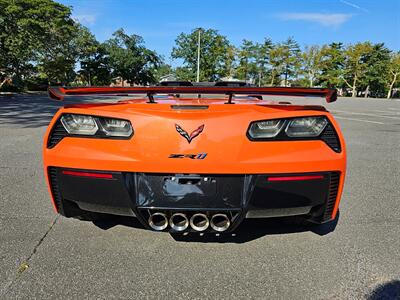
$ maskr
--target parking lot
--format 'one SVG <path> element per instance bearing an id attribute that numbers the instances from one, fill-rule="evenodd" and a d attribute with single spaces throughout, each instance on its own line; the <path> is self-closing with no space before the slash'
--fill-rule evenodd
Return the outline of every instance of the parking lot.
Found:
<path id="1" fill-rule="evenodd" d="M 348 170 L 338 223 L 313 228 L 292 226 L 281 220 L 253 220 L 244 222 L 233 236 L 177 236 L 145 230 L 133 219 L 118 217 L 95 223 L 59 217 L 54 213 L 44 180 L 41 155 L 43 135 L 50 118 L 61 104 L 49 100 L 43 95 L 0 96 L 0 298 L 39 298 L 43 299 L 70 298 L 215 298 L 342 299 L 391 299 L 400 296 L 400 100 L 342 99 L 327 106 L 334 114 L 341 126 L 347 142 Z"/>

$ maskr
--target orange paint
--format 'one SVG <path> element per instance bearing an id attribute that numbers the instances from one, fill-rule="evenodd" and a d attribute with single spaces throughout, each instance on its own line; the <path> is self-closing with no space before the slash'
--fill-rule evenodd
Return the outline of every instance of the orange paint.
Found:
<path id="1" fill-rule="evenodd" d="M 157 100 L 158 104 L 149 104 L 147 98 L 128 100 L 114 104 L 88 104 L 72 105 L 60 109 L 55 115 L 48 128 L 44 139 L 43 156 L 45 170 L 50 166 L 92 170 L 137 172 L 203 174 L 278 174 L 335 171 L 341 172 L 339 191 L 332 217 L 336 216 L 343 187 L 346 168 L 346 151 L 344 139 L 337 123 L 329 112 L 319 106 L 285 105 L 257 99 L 249 101 L 235 100 L 233 105 L 226 105 L 226 99 L 210 98 L 170 98 Z M 245 136 L 251 121 L 296 117 L 300 116 L 326 116 L 336 129 L 341 145 L 342 151 L 337 153 L 321 140 L 283 141 L 251 141 Z M 47 141 L 51 129 L 62 113 L 73 113 L 124 119 L 130 120 L 135 134 L 128 140 L 113 139 L 65 137 L 52 149 L 47 149 Z M 190 134 L 204 124 L 203 131 L 189 142 L 176 131 L 175 123 Z M 198 154 L 207 153 L 206 159 L 192 159 L 188 158 L 176 159 L 168 158 L 172 154 Z M 194 110 L 188 109 L 173 109 L 171 105 L 199 105 L 208 106 L 207 109 Z"/>

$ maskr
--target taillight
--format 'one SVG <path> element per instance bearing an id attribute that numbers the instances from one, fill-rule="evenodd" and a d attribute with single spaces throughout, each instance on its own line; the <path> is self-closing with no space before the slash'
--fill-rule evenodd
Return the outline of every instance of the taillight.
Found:
<path id="1" fill-rule="evenodd" d="M 269 177 L 268 176 L 267 181 L 271 182 L 282 181 L 298 181 L 315 180 L 319 180 L 324 179 L 324 176 L 322 175 L 302 175 L 300 176 L 275 176 Z"/>
<path id="2" fill-rule="evenodd" d="M 64 175 L 76 176 L 83 177 L 97 178 L 104 179 L 112 179 L 113 177 L 113 175 L 108 173 L 101 173 L 85 172 L 75 171 L 63 170 L 62 173 Z"/>

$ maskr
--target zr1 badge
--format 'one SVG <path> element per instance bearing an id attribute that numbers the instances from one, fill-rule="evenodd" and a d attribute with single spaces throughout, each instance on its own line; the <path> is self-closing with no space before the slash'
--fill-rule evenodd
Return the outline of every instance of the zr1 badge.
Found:
<path id="1" fill-rule="evenodd" d="M 200 153 L 198 154 L 171 154 L 170 153 L 169 158 L 175 158 L 180 159 L 184 158 L 195 159 L 205 159 L 207 155 L 207 153 Z"/>

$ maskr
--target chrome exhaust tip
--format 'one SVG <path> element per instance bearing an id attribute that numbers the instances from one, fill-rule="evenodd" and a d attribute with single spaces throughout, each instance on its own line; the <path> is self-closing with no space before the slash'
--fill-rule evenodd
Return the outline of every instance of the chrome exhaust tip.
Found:
<path id="1" fill-rule="evenodd" d="M 210 221 L 210 225 L 213 230 L 220 232 L 226 231 L 229 227 L 231 222 L 226 214 L 216 214 L 212 216 Z"/>
<path id="2" fill-rule="evenodd" d="M 168 227 L 168 220 L 165 214 L 160 212 L 156 212 L 156 213 L 150 215 L 149 220 L 148 218 L 148 223 L 151 228 L 157 231 L 161 231 Z"/>
<path id="3" fill-rule="evenodd" d="M 194 214 L 190 219 L 190 225 L 194 230 L 199 231 L 203 231 L 207 229 L 209 225 L 209 221 L 206 215 L 201 213 L 196 213 L 198 214 Z"/>
<path id="4" fill-rule="evenodd" d="M 171 228 L 176 231 L 183 231 L 187 229 L 189 225 L 189 221 L 185 214 L 181 213 L 174 213 L 170 218 L 169 223 Z"/>

